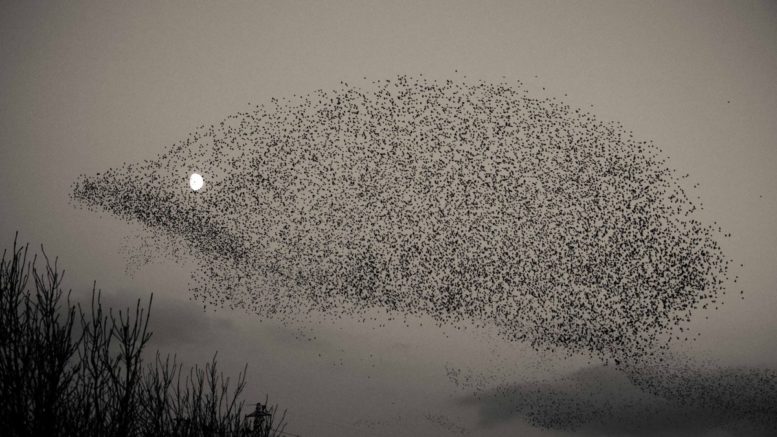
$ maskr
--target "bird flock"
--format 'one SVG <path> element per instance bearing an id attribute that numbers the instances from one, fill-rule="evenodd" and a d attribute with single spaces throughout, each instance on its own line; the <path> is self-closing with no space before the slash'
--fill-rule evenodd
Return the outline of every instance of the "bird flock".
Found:
<path id="1" fill-rule="evenodd" d="M 311 311 L 329 317 L 359 317 L 377 309 L 394 316 L 429 315 L 439 324 L 475 324 L 496 326 L 504 339 L 527 342 L 539 350 L 561 350 L 623 360 L 665 347 L 670 331 L 690 320 L 693 312 L 717 303 L 728 284 L 731 261 L 719 245 L 724 233 L 698 219 L 699 206 L 686 195 L 688 175 L 677 174 L 656 144 L 636 137 L 617 122 L 603 120 L 552 97 L 533 97 L 521 83 L 426 79 L 422 76 L 400 76 L 356 85 L 341 82 L 337 88 L 272 100 L 199 128 L 152 159 L 116 167 L 95 175 L 80 175 L 70 196 L 81 205 L 142 224 L 161 241 L 179 240 L 187 250 L 177 252 L 196 259 L 200 266 L 192 277 L 192 295 L 204 304 L 239 308 L 282 320 L 308 317 Z M 187 181 L 195 172 L 203 175 L 205 186 L 195 193 Z"/>

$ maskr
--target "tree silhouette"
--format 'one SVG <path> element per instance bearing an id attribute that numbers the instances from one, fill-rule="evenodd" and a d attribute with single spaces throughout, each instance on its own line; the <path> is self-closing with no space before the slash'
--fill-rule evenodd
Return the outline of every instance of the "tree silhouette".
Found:
<path id="1" fill-rule="evenodd" d="M 206 365 L 185 369 L 175 356 L 157 354 L 150 362 L 144 361 L 144 353 L 152 334 L 148 326 L 153 295 L 145 306 L 138 300 L 133 310 L 104 309 L 100 291 L 93 285 L 90 305 L 86 309 L 71 300 L 71 293 L 61 289 L 64 271 L 59 269 L 57 259 L 52 263 L 41 246 L 45 269 L 37 269 L 38 255 L 28 260 L 29 245 L 19 246 L 15 237 L 11 253 L 4 249 L 0 267 L 0 428 L 6 436 L 179 436 L 183 437 L 228 436 L 279 436 L 285 434 L 285 411 L 279 415 L 277 406 L 261 410 L 267 412 L 259 422 L 248 414 L 241 396 L 246 384 L 246 368 L 233 380 L 218 370 L 216 353 Z"/>

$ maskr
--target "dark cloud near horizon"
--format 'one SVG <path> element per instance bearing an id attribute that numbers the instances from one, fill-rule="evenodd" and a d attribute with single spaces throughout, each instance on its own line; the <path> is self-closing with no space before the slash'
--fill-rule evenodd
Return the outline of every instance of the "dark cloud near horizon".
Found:
<path id="1" fill-rule="evenodd" d="M 588 435 L 628 436 L 691 436 L 722 432 L 737 435 L 768 436 L 777 432 L 777 372 L 766 369 L 724 368 L 660 365 L 622 371 L 610 366 L 597 366 L 585 368 L 558 379 L 503 385 L 459 399 L 461 404 L 478 407 L 481 428 L 490 428 L 504 422 L 519 419 L 538 427 L 575 432 Z"/>

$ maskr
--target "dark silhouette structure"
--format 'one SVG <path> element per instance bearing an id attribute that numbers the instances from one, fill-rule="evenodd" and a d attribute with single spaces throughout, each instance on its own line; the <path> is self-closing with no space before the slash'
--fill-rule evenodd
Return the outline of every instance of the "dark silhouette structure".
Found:
<path id="1" fill-rule="evenodd" d="M 62 290 L 63 273 L 55 258 L 53 265 L 40 247 L 46 265 L 41 271 L 37 266 L 37 255 L 28 261 L 28 245 L 18 246 L 15 237 L 12 252 L 4 251 L 0 265 L 0 427 L 4 436 L 101 436 L 119 437 L 142 436 L 275 436 L 284 434 L 285 413 L 277 414 L 277 407 L 262 406 L 261 426 L 257 427 L 244 413 L 244 401 L 240 399 L 245 386 L 246 368 L 233 381 L 218 370 L 216 355 L 208 363 L 185 370 L 175 357 L 158 354 L 149 362 L 144 360 L 144 353 L 152 334 L 148 327 L 152 298 L 145 307 L 139 300 L 133 310 L 104 309 L 99 291 L 93 288 L 90 305 L 86 309 L 70 300 L 70 293 Z"/>

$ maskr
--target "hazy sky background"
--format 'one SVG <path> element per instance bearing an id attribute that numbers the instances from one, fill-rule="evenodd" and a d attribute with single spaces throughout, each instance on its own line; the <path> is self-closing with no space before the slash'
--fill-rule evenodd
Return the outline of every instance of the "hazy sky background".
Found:
<path id="1" fill-rule="evenodd" d="M 218 122 L 227 115 L 276 97 L 336 87 L 340 81 L 389 78 L 402 73 L 442 79 L 463 74 L 477 80 L 523 80 L 536 96 L 558 97 L 575 107 L 589 109 L 601 119 L 619 121 L 639 138 L 656 141 L 671 158 L 670 165 L 702 186 L 688 192 L 702 197 L 705 221 L 716 221 L 734 236 L 722 242 L 726 253 L 745 266 L 730 272 L 740 276 L 718 312 L 698 313 L 692 325 L 703 334 L 684 354 L 725 364 L 777 368 L 777 144 L 777 3 L 740 1 L 576 2 L 449 1 L 191 2 L 17 2 L 3 2 L 0 12 L 0 242 L 7 248 L 18 229 L 22 240 L 45 245 L 49 254 L 60 256 L 73 290 L 83 294 L 95 279 L 111 301 L 123 305 L 154 292 L 154 347 L 176 353 L 188 363 L 206 360 L 215 350 L 229 373 L 249 362 L 249 397 L 263 401 L 265 393 L 290 411 L 288 431 L 305 435 L 449 435 L 451 430 L 424 417 L 433 414 L 476 435 L 567 435 L 528 426 L 518 414 L 493 420 L 446 376 L 446 368 L 462 368 L 500 383 L 516 383 L 545 376 L 561 376 L 590 366 L 584 360 L 535 354 L 524 345 L 502 342 L 486 331 L 430 327 L 427 320 L 411 319 L 409 328 L 401 322 L 323 322 L 301 327 L 316 339 L 294 337 L 298 331 L 242 313 L 208 310 L 188 300 L 189 268 L 160 258 L 130 277 L 120 250 L 141 234 L 139 226 L 71 207 L 66 196 L 75 177 L 153 156 L 200 125 Z"/>

